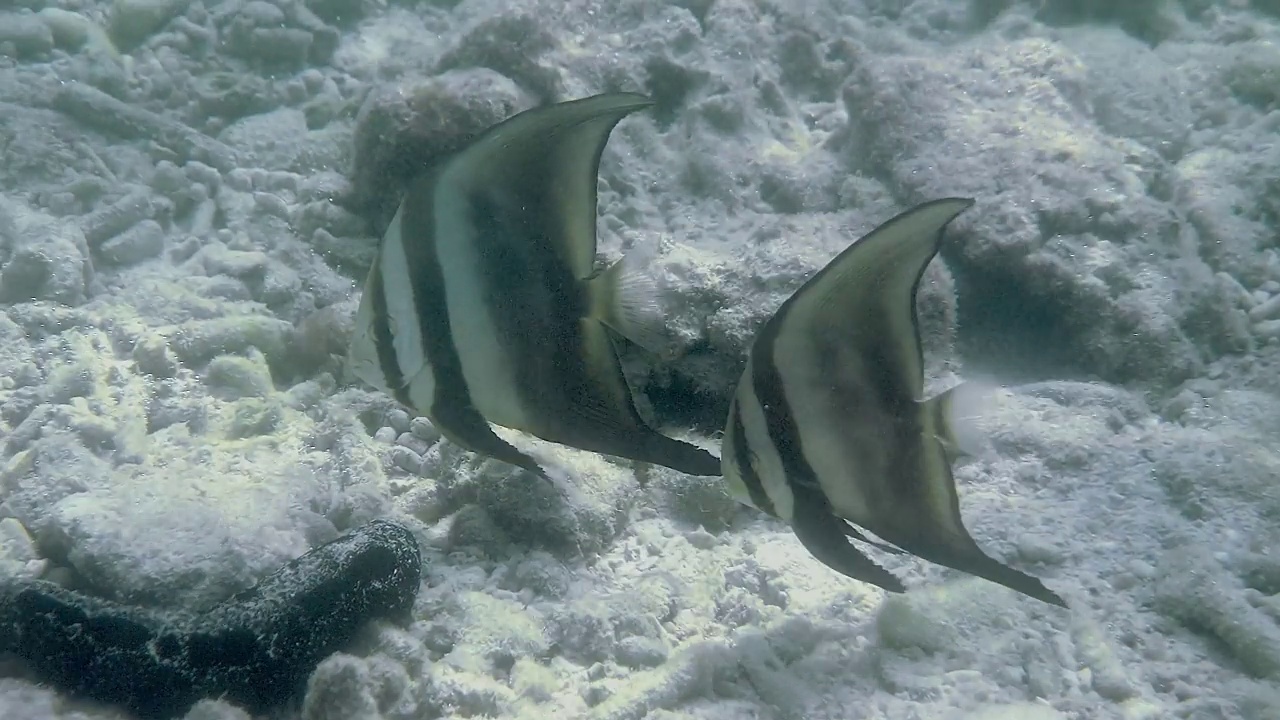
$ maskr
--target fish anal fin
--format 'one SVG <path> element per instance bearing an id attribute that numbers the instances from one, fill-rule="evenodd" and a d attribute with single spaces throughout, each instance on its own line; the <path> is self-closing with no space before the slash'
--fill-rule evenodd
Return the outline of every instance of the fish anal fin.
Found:
<path id="1" fill-rule="evenodd" d="M 626 433 L 644 425 L 634 405 L 630 387 L 623 372 L 613 340 L 603 324 L 593 318 L 587 317 L 580 320 L 583 359 L 586 375 L 576 387 L 569 389 L 567 400 L 573 415 L 618 434 Z"/>
<path id="2" fill-rule="evenodd" d="M 621 368 L 612 339 L 604 325 L 591 318 L 581 318 L 585 374 L 579 383 L 566 389 L 563 426 L 532 429 L 531 433 L 546 440 L 570 445 L 581 449 L 669 467 L 693 475 L 715 476 L 721 473 L 720 460 L 710 453 L 690 444 L 665 436 L 648 426 L 635 408 L 630 387 Z"/>
<path id="3" fill-rule="evenodd" d="M 929 522 L 922 526 L 919 518 L 908 524 L 902 520 L 894 524 L 909 529 L 905 532 L 875 530 L 876 534 L 891 543 L 920 558 L 991 581 L 1046 603 L 1067 607 L 1061 597 L 1044 586 L 1040 580 L 999 562 L 984 552 L 964 527 L 957 513 L 954 521 L 945 525 Z"/>
<path id="4" fill-rule="evenodd" d="M 495 433 L 490 425 L 473 407 L 451 405 L 446 408 L 437 406 L 431 416 L 432 423 L 446 439 L 468 451 L 487 456 L 526 470 L 550 482 L 550 476 L 533 458 L 517 449 Z"/>
<path id="5" fill-rule="evenodd" d="M 907 589 L 898 578 L 877 564 L 849 542 L 849 531 L 853 529 L 834 515 L 825 501 L 819 495 L 807 490 L 794 491 L 795 503 L 792 524 L 793 532 L 808 552 L 825 565 L 850 578 L 875 585 L 889 592 L 902 593 Z"/>
<path id="6" fill-rule="evenodd" d="M 908 548 L 912 553 L 936 563 L 986 579 L 1043 602 L 1065 608 L 1067 604 L 1060 596 L 1047 588 L 1040 579 L 1017 570 L 996 560 L 985 553 L 969 538 L 968 547 L 958 542 L 932 548 Z"/>

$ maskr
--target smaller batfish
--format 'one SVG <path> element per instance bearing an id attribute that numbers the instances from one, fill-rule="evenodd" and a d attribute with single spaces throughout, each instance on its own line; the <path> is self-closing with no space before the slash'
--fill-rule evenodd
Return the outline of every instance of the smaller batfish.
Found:
<path id="1" fill-rule="evenodd" d="M 915 301 L 922 273 L 938 251 L 945 227 L 974 201 L 956 198 L 924 203 L 888 221 L 847 248 L 788 299 L 759 332 L 731 404 L 722 447 L 723 471 L 736 498 L 790 524 L 799 540 L 814 557 L 840 573 L 894 592 L 906 591 L 900 580 L 855 548 L 851 539 L 899 552 L 897 548 L 934 562 L 990 580 L 1045 602 L 1065 607 L 1065 602 L 1036 579 L 992 559 L 979 548 L 962 523 L 950 461 L 958 454 L 974 452 L 982 440 L 964 419 L 984 397 L 974 384 L 964 383 L 927 401 L 923 400 L 923 363 Z M 896 548 L 869 541 L 857 528 L 863 528 Z"/>
<path id="2" fill-rule="evenodd" d="M 670 467 L 694 475 L 720 475 L 720 461 L 708 452 L 655 432 L 638 415 L 609 330 L 650 348 L 662 328 L 654 281 L 632 256 L 596 273 L 597 176 L 602 152 L 612 130 L 626 115 L 653 105 L 646 96 L 628 93 L 612 93 L 530 109 L 491 127 L 463 149 L 427 170 L 411 184 L 383 238 L 358 306 L 349 361 L 354 375 L 428 417 L 445 437 L 467 449 L 548 477 L 536 461 L 494 434 L 489 422 L 572 447 Z"/>

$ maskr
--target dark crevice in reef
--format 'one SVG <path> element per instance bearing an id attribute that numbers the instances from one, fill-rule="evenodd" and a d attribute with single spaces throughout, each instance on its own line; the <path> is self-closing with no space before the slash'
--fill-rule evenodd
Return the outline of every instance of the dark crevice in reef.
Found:
<path id="1" fill-rule="evenodd" d="M 1031 382 L 1052 378 L 1073 377 L 1083 379 L 1090 377 L 1080 359 L 1070 353 L 1076 333 L 1064 325 L 1055 310 L 1007 275 L 986 273 L 959 263 L 950 263 L 956 285 L 958 321 L 956 348 L 967 368 L 994 375 L 1003 383 Z"/>
<path id="2" fill-rule="evenodd" d="M 704 78 L 700 75 L 666 59 L 658 58 L 646 63 L 645 68 L 647 77 L 646 90 L 654 102 L 653 115 L 660 129 L 665 130 L 669 128 L 684 105 L 688 95 Z"/>
<path id="3" fill-rule="evenodd" d="M 646 386 L 644 390 L 661 424 L 683 428 L 689 428 L 700 434 L 708 436 L 722 431 L 728 410 L 729 397 L 720 397 L 698 386 L 692 378 L 681 374 L 673 373 L 664 378 L 663 383 Z"/>

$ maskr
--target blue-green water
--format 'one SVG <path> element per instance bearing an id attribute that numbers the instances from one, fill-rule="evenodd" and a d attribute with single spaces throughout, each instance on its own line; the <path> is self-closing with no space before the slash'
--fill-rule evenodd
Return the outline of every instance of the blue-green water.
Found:
<path id="1" fill-rule="evenodd" d="M 177 666 L 164 627 L 188 639 L 234 625 L 200 660 L 223 670 L 266 646 L 262 627 L 225 608 L 296 608 L 248 601 L 272 588 L 312 608 L 340 608 L 355 628 L 269 710 L 205 689 L 187 718 L 574 718 L 890 720 L 1278 719 L 1280 711 L 1280 107 L 1280 6 L 1261 0 L 1175 0 L 1121 3 L 954 0 L 525 0 L 387 3 L 381 0 L 14 0 L 0 5 L 0 654 L 0 718 L 137 718 L 143 711 L 80 696 L 29 659 L 40 626 L 63 638 L 108 637 L 75 677 L 118 679 L 143 708 L 167 691 L 143 686 L 138 666 L 111 666 L 111 647 L 131 646 L 149 671 Z M 658 429 L 719 455 L 730 401 L 757 332 L 791 294 L 860 236 L 903 210 L 940 197 L 976 199 L 951 226 L 916 295 L 927 396 L 968 379 L 1007 387 L 980 420 L 987 451 L 954 463 L 961 516 L 981 549 L 1062 595 L 1067 611 L 912 556 L 867 551 L 908 587 L 899 595 L 841 576 L 813 558 L 788 526 L 732 499 L 723 481 L 568 448 L 499 428 L 499 436 L 556 471 L 557 485 L 458 447 L 427 419 L 352 376 L 344 360 L 368 269 L 409 182 L 522 109 L 614 91 L 641 92 L 655 105 L 619 121 L 601 155 L 596 229 L 602 263 L 640 252 L 660 293 L 667 348 L 619 345 L 640 413 Z M 409 614 L 294 592 L 287 564 L 381 519 L 398 523 L 418 541 L 422 581 Z M 404 563 L 372 560 L 325 565 L 344 589 L 374 587 Z M 66 610 L 38 601 L 71 597 Z"/>

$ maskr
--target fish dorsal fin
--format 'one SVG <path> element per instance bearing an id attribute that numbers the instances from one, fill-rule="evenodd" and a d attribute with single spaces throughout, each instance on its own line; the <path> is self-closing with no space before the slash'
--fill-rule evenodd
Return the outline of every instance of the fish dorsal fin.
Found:
<path id="1" fill-rule="evenodd" d="M 785 346 L 794 341 L 816 353 L 829 349 L 865 365 L 857 371 L 874 370 L 877 390 L 887 394 L 903 393 L 912 400 L 920 400 L 923 392 L 923 359 L 916 317 L 916 290 L 925 269 L 938 250 L 945 226 L 975 201 L 963 198 L 947 198 L 924 203 L 889 220 L 850 245 L 786 301 L 770 322 L 776 324 L 777 346 Z M 885 369 L 892 371 L 892 376 L 882 376 Z M 873 358 L 874 368 L 865 366 Z M 791 328 L 797 337 L 789 338 Z M 819 341 L 821 347 L 809 347 Z"/>
<path id="2" fill-rule="evenodd" d="M 503 194 L 503 187 L 512 187 L 507 196 L 520 196 L 519 185 L 541 182 L 555 202 L 551 203 L 562 232 L 548 239 L 576 279 L 584 280 L 592 275 L 596 256 L 597 184 L 600 159 L 611 131 L 626 115 L 653 105 L 653 100 L 635 93 L 608 93 L 536 108 L 516 115 L 489 129 L 448 164 L 449 180 Z"/>

